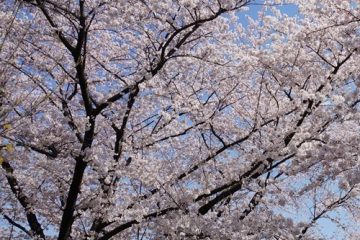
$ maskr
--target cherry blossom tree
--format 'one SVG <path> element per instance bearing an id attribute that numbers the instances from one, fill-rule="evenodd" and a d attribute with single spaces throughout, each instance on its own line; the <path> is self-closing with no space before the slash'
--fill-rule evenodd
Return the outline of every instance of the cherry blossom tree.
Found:
<path id="1" fill-rule="evenodd" d="M 234 239 L 328 239 L 322 221 L 329 221 L 344 239 L 359 239 L 360 231 L 355 227 L 359 220 L 360 148 L 360 67 L 360 0 L 268 0 L 264 1 L 244 0 L 80 0 L 72 1 L 36 0 L 3 0 L 0 9 L 1 44 L 0 49 L 0 146 L 0 216 L 0 234 L 5 239 Z M 248 10 L 260 6 L 258 17 L 242 21 Z M 290 17 L 280 8 L 287 5 L 296 8 L 299 13 Z"/>

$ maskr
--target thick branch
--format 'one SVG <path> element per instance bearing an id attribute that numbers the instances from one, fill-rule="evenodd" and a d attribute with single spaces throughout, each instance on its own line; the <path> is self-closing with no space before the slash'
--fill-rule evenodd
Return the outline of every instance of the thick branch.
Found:
<path id="1" fill-rule="evenodd" d="M 45 236 L 42 228 L 34 212 L 34 210 L 31 201 L 25 194 L 22 188 L 19 184 L 13 173 L 15 171 L 14 170 L 11 165 L 7 161 L 3 161 L 1 165 L 3 169 L 4 169 L 6 173 L 6 177 L 11 189 L 11 190 L 25 211 L 26 217 L 29 225 L 34 234 L 41 239 L 45 239 Z"/>
<path id="2" fill-rule="evenodd" d="M 99 240 L 107 240 L 111 238 L 117 234 L 133 226 L 134 225 L 141 223 L 140 222 L 136 220 L 132 220 L 121 225 L 108 232 L 103 236 L 98 239 Z M 179 208 L 175 207 L 170 207 L 147 215 L 142 218 L 146 220 L 147 220 L 161 216 L 173 211 L 179 210 Z"/>

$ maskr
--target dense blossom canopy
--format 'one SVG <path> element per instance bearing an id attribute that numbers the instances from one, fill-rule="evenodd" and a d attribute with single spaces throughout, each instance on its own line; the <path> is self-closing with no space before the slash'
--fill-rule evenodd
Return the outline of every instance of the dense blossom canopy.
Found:
<path id="1" fill-rule="evenodd" d="M 360 67 L 360 0 L 111 0 L 2 0 L 0 7 L 0 146 L 0 239 L 95 239 L 99 240 L 118 239 L 331 239 L 332 235 L 325 228 L 331 228 L 343 239 L 360 239 L 359 223 L 360 213 Z M 249 12 L 258 12 L 256 17 L 246 17 Z M 291 8 L 296 14 L 289 14 L 285 8 Z"/>

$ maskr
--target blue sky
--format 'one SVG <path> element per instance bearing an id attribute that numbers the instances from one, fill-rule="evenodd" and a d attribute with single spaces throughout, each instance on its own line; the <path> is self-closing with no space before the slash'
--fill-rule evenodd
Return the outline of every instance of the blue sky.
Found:
<path id="1" fill-rule="evenodd" d="M 241 24 L 245 27 L 247 26 L 248 22 L 247 18 L 250 17 L 254 19 L 256 19 L 258 16 L 259 11 L 261 11 L 264 7 L 265 6 L 261 3 L 264 1 L 255 1 L 249 5 L 249 10 L 245 12 L 241 12 L 238 14 L 239 18 Z M 276 6 L 281 12 L 286 14 L 289 16 L 297 16 L 298 14 L 298 8 L 296 5 L 292 4 L 285 4 L 283 5 Z"/>

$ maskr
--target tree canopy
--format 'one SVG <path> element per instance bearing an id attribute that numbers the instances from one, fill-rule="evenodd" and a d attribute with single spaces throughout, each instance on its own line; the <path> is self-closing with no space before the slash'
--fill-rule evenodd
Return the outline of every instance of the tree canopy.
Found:
<path id="1" fill-rule="evenodd" d="M 117 0 L 2 0 L 0 7 L 0 166 L 0 236 L 7 239 L 82 239 L 86 240 L 129 239 L 287 239 L 328 239 L 332 237 L 325 228 L 330 226 L 343 239 L 359 239 L 360 201 L 360 67 L 360 0 L 354 0 Z M 294 16 L 281 9 L 289 5 L 298 12 Z M 257 17 L 246 16 L 257 8 Z"/>

